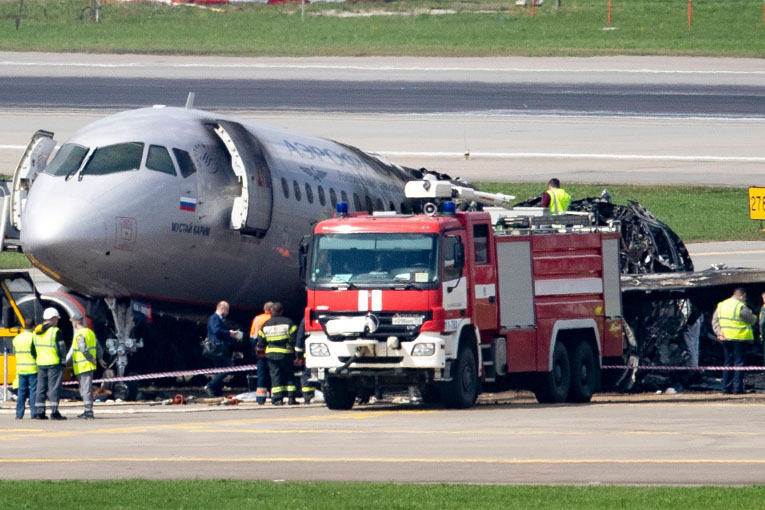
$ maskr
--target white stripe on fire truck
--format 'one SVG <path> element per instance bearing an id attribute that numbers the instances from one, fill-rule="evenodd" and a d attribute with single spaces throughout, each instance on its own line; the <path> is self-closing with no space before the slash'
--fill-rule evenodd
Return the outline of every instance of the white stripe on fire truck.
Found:
<path id="1" fill-rule="evenodd" d="M 372 290 L 371 295 L 372 296 L 371 301 L 372 301 L 371 306 L 372 311 L 382 311 L 382 290 Z"/>
<path id="2" fill-rule="evenodd" d="M 535 295 L 539 296 L 601 293 L 603 292 L 603 283 L 601 278 L 585 278 L 569 279 L 561 278 L 557 279 L 539 280 L 535 281 Z"/>
<path id="3" fill-rule="evenodd" d="M 360 290 L 358 293 L 358 311 L 368 311 L 368 305 L 369 301 L 368 296 L 368 290 Z"/>

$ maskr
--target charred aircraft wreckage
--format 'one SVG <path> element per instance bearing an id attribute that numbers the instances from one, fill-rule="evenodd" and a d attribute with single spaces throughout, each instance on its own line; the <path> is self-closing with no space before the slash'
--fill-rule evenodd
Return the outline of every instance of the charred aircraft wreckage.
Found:
<path id="1" fill-rule="evenodd" d="M 723 351 L 711 328 L 711 318 L 717 303 L 730 296 L 735 288 L 740 286 L 747 289 L 750 307 L 756 314 L 761 305 L 757 299 L 765 289 L 765 271 L 759 269 L 729 268 L 721 265 L 694 272 L 694 265 L 684 243 L 670 227 L 657 219 L 637 201 L 629 200 L 627 205 L 612 204 L 609 193 L 604 190 L 601 196 L 572 201 L 569 210 L 592 212 L 597 224 L 603 225 L 618 221 L 621 226 L 621 249 L 622 297 L 625 320 L 630 327 L 625 341 L 628 346 L 628 364 L 638 368 L 611 375 L 621 391 L 651 391 L 668 389 L 719 389 L 719 372 L 684 370 L 671 371 L 642 369 L 638 367 L 682 367 L 719 366 L 723 364 Z M 761 341 L 751 343 L 746 365 L 763 365 L 763 349 Z M 515 206 L 537 206 L 542 202 L 540 195 Z"/>

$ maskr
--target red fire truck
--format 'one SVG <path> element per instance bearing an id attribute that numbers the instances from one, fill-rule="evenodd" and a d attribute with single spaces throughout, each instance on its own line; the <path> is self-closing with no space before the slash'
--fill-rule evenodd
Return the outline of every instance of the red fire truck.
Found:
<path id="1" fill-rule="evenodd" d="M 321 383 L 329 409 L 350 409 L 357 399 L 382 390 L 417 387 L 426 403 L 441 400 L 449 408 L 468 408 L 474 404 L 483 384 L 503 380 L 531 388 L 540 402 L 587 402 L 600 385 L 600 367 L 607 358 L 623 358 L 623 339 L 620 284 L 618 226 L 595 227 L 587 214 L 552 215 L 540 209 L 455 212 L 450 197 L 502 206 L 512 197 L 481 193 L 445 182 L 413 181 L 406 186 L 407 197 L 433 199 L 425 208 L 430 214 L 403 215 L 390 212 L 348 215 L 344 212 L 316 224 L 304 268 L 307 286 L 306 330 L 306 365 Z"/>

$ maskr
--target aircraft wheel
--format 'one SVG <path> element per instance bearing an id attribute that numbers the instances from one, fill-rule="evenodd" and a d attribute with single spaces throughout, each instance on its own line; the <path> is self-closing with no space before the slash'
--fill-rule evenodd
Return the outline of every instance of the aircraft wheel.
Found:
<path id="1" fill-rule="evenodd" d="M 568 396 L 571 383 L 569 357 L 565 346 L 560 342 L 556 342 L 553 354 L 552 365 L 552 371 L 540 374 L 535 392 L 538 403 L 559 403 L 565 401 Z"/>

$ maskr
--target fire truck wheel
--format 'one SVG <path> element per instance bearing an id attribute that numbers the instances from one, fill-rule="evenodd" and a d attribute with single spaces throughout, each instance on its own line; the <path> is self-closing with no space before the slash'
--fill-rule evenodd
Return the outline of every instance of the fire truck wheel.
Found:
<path id="1" fill-rule="evenodd" d="M 535 395 L 539 403 L 557 403 L 564 402 L 568 395 L 571 383 L 569 359 L 566 347 L 560 342 L 557 341 L 553 352 L 552 367 L 552 371 L 540 374 L 537 386 L 535 390 Z"/>
<path id="2" fill-rule="evenodd" d="M 458 358 L 453 366 L 452 381 L 446 384 L 443 394 L 444 402 L 447 408 L 461 409 L 465 409 L 473 406 L 476 400 L 478 392 L 478 378 L 475 354 L 469 347 L 465 346 L 460 348 Z"/>
<path id="3" fill-rule="evenodd" d="M 589 402 L 596 389 L 598 376 L 598 366 L 592 348 L 589 343 L 585 341 L 580 341 L 573 353 L 571 360 L 571 386 L 568 398 L 570 402 Z"/>
<path id="4" fill-rule="evenodd" d="M 343 379 L 333 377 L 328 379 L 323 388 L 324 398 L 328 408 L 332 410 L 350 410 L 354 405 L 356 397 L 355 391 L 351 389 L 347 381 Z"/>

